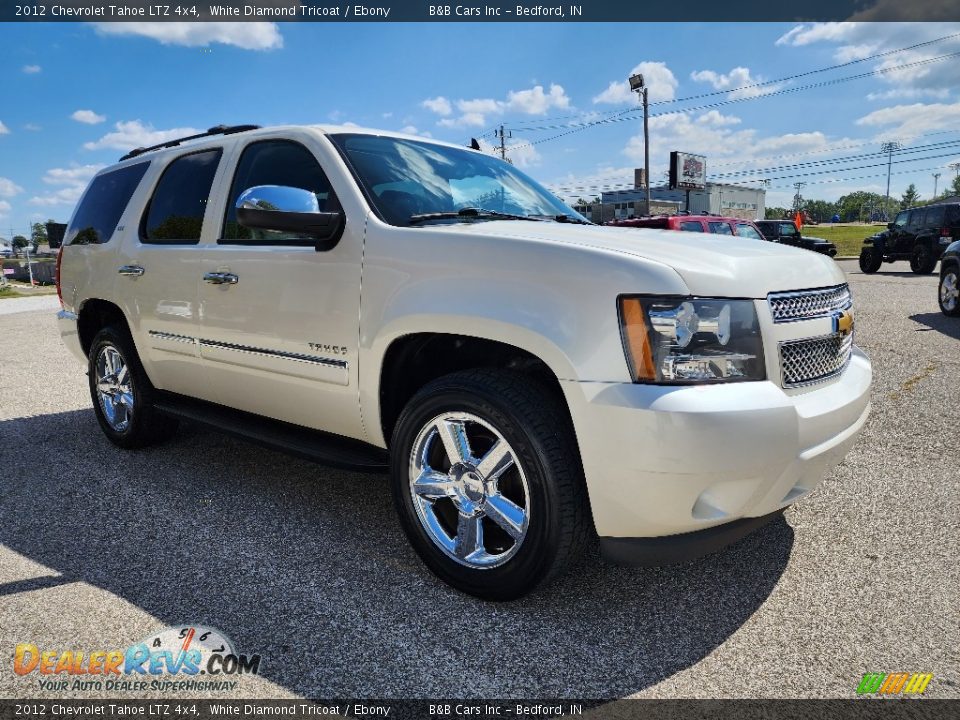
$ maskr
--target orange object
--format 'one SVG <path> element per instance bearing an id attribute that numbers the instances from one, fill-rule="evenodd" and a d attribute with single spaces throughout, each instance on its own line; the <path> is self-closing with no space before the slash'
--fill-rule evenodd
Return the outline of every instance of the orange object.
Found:
<path id="1" fill-rule="evenodd" d="M 641 303 L 638 298 L 621 298 L 621 320 L 635 381 L 647 380 L 652 381 L 656 379 L 656 374 L 651 346 L 648 334 L 648 329 Z"/>
<path id="2" fill-rule="evenodd" d="M 803 225 L 803 217 L 802 213 L 798 211 L 795 215 L 794 219 L 794 223 L 797 227 L 798 231 L 802 229 Z"/>

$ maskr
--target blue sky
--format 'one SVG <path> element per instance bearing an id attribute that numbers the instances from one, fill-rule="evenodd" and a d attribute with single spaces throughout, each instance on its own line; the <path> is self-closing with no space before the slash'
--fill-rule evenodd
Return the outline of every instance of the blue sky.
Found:
<path id="1" fill-rule="evenodd" d="M 754 172 L 724 179 L 754 185 L 763 177 L 772 178 L 767 205 L 790 204 L 793 182 L 805 179 L 804 197 L 831 199 L 856 189 L 885 192 L 885 167 L 853 169 L 884 162 L 873 155 L 883 140 L 898 139 L 913 153 L 896 157 L 891 194 L 897 196 L 913 181 L 923 197 L 933 193 L 932 172 L 941 171 L 940 186 L 954 175 L 948 164 L 960 160 L 960 58 L 935 59 L 960 50 L 960 37 L 798 79 L 754 88 L 756 84 L 960 33 L 960 24 L 539 24 L 164 23 L 56 24 L 0 24 L 0 236 L 25 232 L 31 220 L 66 220 L 90 175 L 131 148 L 220 123 L 346 123 L 419 133 L 464 144 L 474 135 L 492 143 L 491 129 L 503 122 L 513 130 L 513 161 L 545 184 L 589 197 L 601 188 L 632 182 L 632 169 L 643 163 L 640 116 L 581 129 L 577 126 L 636 106 L 624 79 L 640 66 L 651 85 L 651 101 L 667 101 L 651 108 L 651 158 L 655 180 L 664 173 L 670 149 L 707 154 L 708 175 Z M 758 98 L 754 96 L 865 73 L 864 79 Z M 803 168 L 796 165 L 836 158 L 844 162 Z M 705 100 L 674 101 L 708 92 L 720 93 Z M 720 100 L 721 107 L 677 112 Z M 828 168 L 830 173 L 798 175 Z"/>

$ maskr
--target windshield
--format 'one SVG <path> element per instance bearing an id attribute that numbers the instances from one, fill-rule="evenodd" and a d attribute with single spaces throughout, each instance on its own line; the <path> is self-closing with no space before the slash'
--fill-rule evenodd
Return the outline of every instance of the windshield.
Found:
<path id="1" fill-rule="evenodd" d="M 346 158 L 362 188 L 380 216 L 390 224 L 400 226 L 423 223 L 423 214 L 452 213 L 453 217 L 426 218 L 438 222 L 473 222 L 481 220 L 501 219 L 497 215 L 455 214 L 466 208 L 521 217 L 552 218 L 562 216 L 582 222 L 587 221 L 530 178 L 502 160 L 474 151 L 407 139 L 357 134 L 338 134 L 329 136 Z"/>

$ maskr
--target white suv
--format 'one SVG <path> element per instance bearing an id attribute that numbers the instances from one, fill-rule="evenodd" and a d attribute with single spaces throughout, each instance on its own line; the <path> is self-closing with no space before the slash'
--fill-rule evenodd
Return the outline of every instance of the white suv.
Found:
<path id="1" fill-rule="evenodd" d="M 491 599 L 515 599 L 556 574 L 594 537 L 614 562 L 659 565 L 714 551 L 770 520 L 817 486 L 851 447 L 869 412 L 870 362 L 853 344 L 851 297 L 842 273 L 828 257 L 750 239 L 593 226 L 515 167 L 477 151 L 395 133 L 313 126 L 259 128 L 220 126 L 200 135 L 133 152 L 92 179 L 70 223 L 58 263 L 61 332 L 67 345 L 87 364 L 94 409 L 106 437 L 124 449 L 168 438 L 183 417 L 330 463 L 389 473 L 397 511 L 413 547 L 437 576 L 465 592 Z"/>

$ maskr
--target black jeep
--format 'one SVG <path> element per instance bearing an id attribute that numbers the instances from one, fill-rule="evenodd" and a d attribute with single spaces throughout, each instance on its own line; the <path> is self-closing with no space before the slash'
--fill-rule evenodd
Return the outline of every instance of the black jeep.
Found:
<path id="1" fill-rule="evenodd" d="M 776 242 L 817 252 L 833 257 L 837 251 L 835 244 L 824 239 L 815 237 L 803 236 L 800 231 L 792 220 L 760 220 L 755 222 L 766 240 Z"/>
<path id="2" fill-rule="evenodd" d="M 884 261 L 890 263 L 900 260 L 909 260 L 912 272 L 919 274 L 928 274 L 933 272 L 945 248 L 953 241 L 960 238 L 960 203 L 945 203 L 900 211 L 893 222 L 889 223 L 887 230 L 865 239 L 859 261 L 861 270 L 865 273 L 875 273 Z"/>

